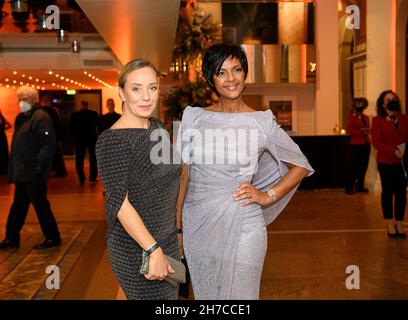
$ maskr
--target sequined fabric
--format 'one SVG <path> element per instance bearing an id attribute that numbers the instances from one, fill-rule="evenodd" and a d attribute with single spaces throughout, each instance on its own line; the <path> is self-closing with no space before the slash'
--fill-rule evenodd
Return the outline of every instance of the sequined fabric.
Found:
<path id="1" fill-rule="evenodd" d="M 277 123 L 271 111 L 239 113 L 222 113 L 206 111 L 200 108 L 186 107 L 177 138 L 177 146 L 184 162 L 189 164 L 189 183 L 183 209 L 183 232 L 185 253 L 190 271 L 195 299 L 259 299 L 260 280 L 267 246 L 266 225 L 272 222 L 288 203 L 295 190 L 265 210 L 255 203 L 243 207 L 232 197 L 236 189 L 242 183 L 247 182 L 264 191 L 274 185 L 288 170 L 286 162 L 309 169 L 311 174 L 313 170 L 299 148 Z M 226 139 L 205 139 L 207 133 L 217 129 L 218 134 L 225 134 Z M 255 159 L 256 167 L 252 166 L 247 163 L 232 159 L 234 155 L 238 159 Z M 209 153 L 213 155 L 213 164 L 210 157 L 205 158 Z"/>

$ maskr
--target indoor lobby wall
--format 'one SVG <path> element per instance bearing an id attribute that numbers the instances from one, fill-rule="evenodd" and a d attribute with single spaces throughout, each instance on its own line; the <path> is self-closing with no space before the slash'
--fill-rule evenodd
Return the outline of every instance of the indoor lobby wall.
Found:
<path id="1" fill-rule="evenodd" d="M 283 84 L 265 84 L 247 85 L 245 95 L 257 95 L 262 96 L 263 105 L 263 109 L 269 109 L 269 101 L 273 100 L 288 101 L 286 100 L 292 101 L 292 108 L 293 134 L 300 135 L 316 135 L 315 95 L 316 87 L 314 83 L 302 84 Z"/>

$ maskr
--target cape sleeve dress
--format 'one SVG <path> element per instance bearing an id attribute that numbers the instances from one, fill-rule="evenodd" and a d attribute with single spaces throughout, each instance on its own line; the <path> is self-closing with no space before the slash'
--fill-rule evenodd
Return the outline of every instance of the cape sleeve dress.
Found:
<path id="1" fill-rule="evenodd" d="M 154 163 L 150 157 L 153 148 L 161 147 L 165 150 L 172 150 L 168 136 L 161 131 L 164 138 L 160 141 L 151 141 L 152 134 L 155 129 L 164 130 L 164 125 L 158 120 L 151 117 L 151 125 L 149 129 L 136 128 L 114 129 L 108 129 L 101 134 L 97 142 L 96 149 L 97 162 L 106 197 L 105 209 L 108 227 L 106 239 L 110 262 L 114 273 L 128 299 L 177 299 L 179 289 L 164 281 L 151 281 L 139 274 L 142 258 L 142 249 L 135 240 L 131 238 L 117 218 L 120 209 L 127 194 L 130 204 L 135 208 L 149 231 L 167 255 L 180 260 L 177 241 L 176 210 L 176 200 L 178 192 L 181 165 L 171 163 Z"/>
<path id="2" fill-rule="evenodd" d="M 271 110 L 264 111 L 237 113 L 229 113 L 211 112 L 198 107 L 186 107 L 177 138 L 177 147 L 184 163 L 189 164 L 189 182 L 182 213 L 184 248 L 196 299 L 259 299 L 260 282 L 267 245 L 266 225 L 272 222 L 283 210 L 295 192 L 296 188 L 268 208 L 262 208 L 257 202 L 243 207 L 232 196 L 238 186 L 247 181 L 264 192 L 275 184 L 289 171 L 287 163 L 306 168 L 311 175 L 313 170 L 308 161 L 296 144 L 276 122 Z"/>

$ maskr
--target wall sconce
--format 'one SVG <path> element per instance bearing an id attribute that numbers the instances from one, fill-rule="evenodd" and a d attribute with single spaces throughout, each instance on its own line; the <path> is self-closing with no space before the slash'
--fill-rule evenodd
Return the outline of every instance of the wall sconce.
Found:
<path id="1" fill-rule="evenodd" d="M 57 38 L 58 42 L 65 42 L 67 40 L 67 36 L 66 35 L 65 30 L 61 29 L 58 29 L 57 32 Z"/>
<path id="2" fill-rule="evenodd" d="M 74 53 L 79 53 L 80 51 L 80 42 L 76 40 L 75 40 L 73 41 L 72 42 L 71 47 L 71 51 Z"/>

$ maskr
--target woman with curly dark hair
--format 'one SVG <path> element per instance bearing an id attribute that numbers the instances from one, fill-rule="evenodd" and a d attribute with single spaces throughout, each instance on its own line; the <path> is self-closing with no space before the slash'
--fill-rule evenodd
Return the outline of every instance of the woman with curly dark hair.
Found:
<path id="1" fill-rule="evenodd" d="M 397 94 L 390 89 L 381 93 L 377 101 L 377 110 L 378 116 L 373 119 L 371 134 L 374 148 L 378 151 L 377 156 L 378 171 L 380 175 L 382 188 L 381 200 L 384 219 L 387 221 L 388 236 L 392 238 L 401 238 L 405 239 L 406 235 L 403 230 L 403 223 L 406 205 L 406 198 L 407 176 L 403 161 L 405 150 L 405 146 L 408 140 L 408 117 L 401 113 L 401 104 Z M 393 217 L 396 223 L 394 226 Z M 395 204 L 393 209 L 393 199 Z"/>

